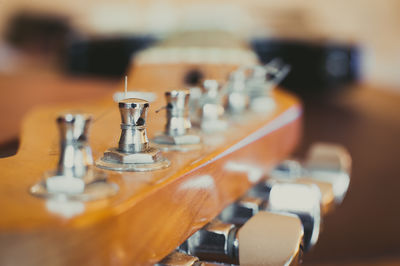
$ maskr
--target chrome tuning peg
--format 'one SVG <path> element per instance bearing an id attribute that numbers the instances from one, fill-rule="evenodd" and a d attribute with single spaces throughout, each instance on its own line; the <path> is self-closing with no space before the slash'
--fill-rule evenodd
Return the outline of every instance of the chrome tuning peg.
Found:
<path id="1" fill-rule="evenodd" d="M 156 148 L 150 146 L 146 130 L 146 125 L 147 113 L 149 105 L 148 101 L 134 98 L 129 98 L 120 101 L 118 106 L 121 114 L 121 133 L 118 145 L 116 148 L 111 148 L 104 152 L 104 156 L 96 162 L 96 165 L 101 168 L 118 171 L 149 171 L 161 169 L 168 167 L 170 165 L 170 161 L 162 156 L 161 151 Z"/>
<path id="2" fill-rule="evenodd" d="M 188 103 L 190 94 L 190 90 L 174 90 L 165 93 L 165 96 L 167 104 L 165 108 L 166 110 L 166 123 L 164 132 L 156 136 L 153 140 L 153 142 L 157 143 L 161 149 L 170 150 L 179 150 L 183 151 L 197 149 L 201 147 L 200 143 L 201 139 L 199 135 L 190 132 L 191 128 L 191 123 L 188 111 Z"/>
<path id="3" fill-rule="evenodd" d="M 347 192 L 350 183 L 351 165 L 351 158 L 348 152 L 343 146 L 325 143 L 316 143 L 310 148 L 307 157 L 303 163 L 297 160 L 286 160 L 282 162 L 271 171 L 270 174 L 271 180 L 275 180 L 275 182 L 286 182 L 309 183 L 314 183 L 318 185 L 323 193 L 323 199 L 326 207 L 322 209 L 329 209 L 333 203 L 336 204 L 340 204 L 345 196 Z"/>
<path id="4" fill-rule="evenodd" d="M 300 220 L 294 216 L 278 214 L 267 212 L 259 212 L 247 221 L 244 225 L 240 226 L 223 222 L 219 220 L 214 220 L 191 236 L 186 242 L 180 246 L 181 250 L 189 254 L 197 257 L 203 261 L 211 261 L 239 265 L 298 265 L 301 252 L 301 247 L 303 232 Z"/>
<path id="5" fill-rule="evenodd" d="M 230 113 L 235 114 L 239 114 L 245 111 L 249 104 L 249 98 L 248 93 L 246 87 L 246 74 L 244 69 L 238 69 L 230 74 L 229 79 L 227 85 L 227 109 Z"/>
<path id="6" fill-rule="evenodd" d="M 85 176 L 89 167 L 93 164 L 93 159 L 91 149 L 88 143 L 88 129 L 92 120 L 91 116 L 84 114 L 66 114 L 58 117 L 57 122 L 60 133 L 60 156 L 57 169 L 57 175 L 76 177 L 83 179 Z"/>
<path id="7" fill-rule="evenodd" d="M 271 185 L 263 182 L 251 189 L 246 196 L 224 209 L 219 216 L 222 221 L 237 224 L 243 224 L 254 215 L 261 211 L 269 211 L 279 213 L 287 213 L 295 215 L 300 218 L 304 229 L 304 246 L 305 250 L 310 249 L 317 242 L 320 230 L 321 216 L 320 212 L 321 194 L 319 190 L 315 185 L 303 184 L 277 184 Z"/>
<path id="8" fill-rule="evenodd" d="M 44 176 L 44 181 L 38 183 L 31 188 L 31 193 L 38 196 L 47 197 L 62 197 L 77 200 L 92 200 L 102 198 L 113 195 L 117 192 L 118 188 L 115 184 L 107 183 L 105 173 L 93 168 L 93 159 L 91 149 L 88 143 L 88 130 L 92 119 L 90 115 L 74 113 L 68 113 L 60 115 L 57 119 L 57 122 L 60 134 L 60 156 L 56 170 L 46 172 Z"/>
<path id="9" fill-rule="evenodd" d="M 271 111 L 275 109 L 276 104 L 272 97 L 272 93 L 273 88 L 281 82 L 286 76 L 290 70 L 290 66 L 286 65 L 279 59 L 274 59 L 269 63 L 263 66 L 257 65 L 250 68 L 250 74 L 247 79 L 246 84 L 250 98 L 250 106 L 253 111 L 260 112 L 266 112 Z"/>
<path id="10" fill-rule="evenodd" d="M 228 125 L 226 120 L 223 119 L 224 112 L 225 112 L 220 93 L 219 89 L 220 85 L 216 80 L 205 80 L 203 83 L 203 87 L 204 91 L 199 103 L 200 108 L 199 113 L 199 119 L 198 123 L 202 130 L 206 132 L 212 132 L 221 131 L 227 128 Z"/>

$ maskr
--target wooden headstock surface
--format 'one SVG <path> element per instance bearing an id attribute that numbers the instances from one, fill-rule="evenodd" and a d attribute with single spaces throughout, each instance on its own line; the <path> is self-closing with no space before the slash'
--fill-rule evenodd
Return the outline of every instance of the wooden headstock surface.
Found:
<path id="1" fill-rule="evenodd" d="M 249 188 L 262 178 L 268 169 L 291 152 L 299 140 L 301 108 L 298 100 L 288 93 L 278 89 L 273 94 L 278 107 L 269 114 L 246 113 L 238 120 L 229 119 L 229 128 L 221 133 L 203 134 L 204 148 L 188 152 L 167 152 L 163 154 L 173 163 L 169 168 L 152 172 L 121 172 L 105 171 L 111 181 L 118 184 L 120 190 L 114 197 L 85 203 L 48 200 L 32 196 L 29 192 L 29 187 L 43 178 L 43 172 L 56 168 L 59 153 L 58 133 L 55 120 L 59 113 L 66 110 L 73 110 L 92 114 L 94 118 L 89 139 L 95 159 L 99 159 L 107 148 L 117 146 L 120 118 L 116 102 L 112 98 L 112 93 L 101 101 L 81 102 L 39 108 L 30 113 L 23 122 L 20 148 L 17 155 L 0 160 L 0 198 L 2 213 L 0 220 L 0 265 L 133 265 L 147 265 L 154 264 L 168 254 L 194 232 L 202 227 L 218 214 L 223 208 L 245 193 Z M 165 114 L 154 112 L 165 104 L 163 93 L 167 90 L 182 88 L 183 74 L 195 67 L 211 78 L 226 79 L 228 73 L 238 66 L 231 65 L 143 64 L 133 67 L 129 75 L 129 90 L 156 93 L 157 99 L 151 103 L 148 118 L 148 133 L 150 138 L 157 132 L 162 131 L 165 123 Z M 118 91 L 123 91 L 123 82 Z"/>

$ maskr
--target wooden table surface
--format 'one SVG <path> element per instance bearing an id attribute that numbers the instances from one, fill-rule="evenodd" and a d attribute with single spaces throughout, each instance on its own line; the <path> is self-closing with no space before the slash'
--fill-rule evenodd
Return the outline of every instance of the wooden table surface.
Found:
<path id="1" fill-rule="evenodd" d="M 348 148 L 353 158 L 353 174 L 349 192 L 342 205 L 326 217 L 324 227 L 319 242 L 314 249 L 304 257 L 305 265 L 335 265 L 339 263 L 350 265 L 398 265 L 400 261 L 400 247 L 399 243 L 400 233 L 400 169 L 399 165 L 400 151 L 400 95 L 370 86 L 361 85 L 348 89 L 339 95 L 305 100 L 305 124 L 303 144 L 299 148 L 297 154 L 301 155 L 312 142 L 319 141 L 339 142 Z M 11 154 L 17 147 L 17 138 L 20 122 L 25 113 L 35 106 L 50 102 L 56 103 L 81 99 L 97 99 L 115 88 L 118 83 L 114 81 L 100 80 L 89 78 L 72 78 L 51 74 L 31 75 L 23 75 L 23 77 L 0 75 L 0 122 L 2 126 L 0 133 L 0 156 Z M 17 111 L 11 112 L 16 109 L 14 105 L 18 105 Z"/>

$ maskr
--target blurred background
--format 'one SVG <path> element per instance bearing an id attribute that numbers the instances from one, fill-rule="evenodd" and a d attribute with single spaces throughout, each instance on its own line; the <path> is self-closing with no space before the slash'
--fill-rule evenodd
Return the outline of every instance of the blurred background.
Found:
<path id="1" fill-rule="evenodd" d="M 176 31 L 199 30 L 221 30 L 230 32 L 247 41 L 262 63 L 279 56 L 292 66 L 292 70 L 281 86 L 298 94 L 304 102 L 304 140 L 295 154 L 301 156 L 311 143 L 318 141 L 336 142 L 346 146 L 353 157 L 353 175 L 349 193 L 342 206 L 326 218 L 324 230 L 316 247 L 304 257 L 305 265 L 400 265 L 400 195 L 400 171 L 398 165 L 400 154 L 400 37 L 400 2 L 395 0 L 340 0 L 334 1 L 312 0 L 229 0 L 212 1 L 208 0 L 158 0 L 154 1 L 132 0 L 96 1 L 22 0 L 0 1 L 0 153 L 2 157 L 14 155 L 18 147 L 18 135 L 23 116 L 34 107 L 42 104 L 97 99 L 116 88 L 136 53 L 161 41 Z"/>

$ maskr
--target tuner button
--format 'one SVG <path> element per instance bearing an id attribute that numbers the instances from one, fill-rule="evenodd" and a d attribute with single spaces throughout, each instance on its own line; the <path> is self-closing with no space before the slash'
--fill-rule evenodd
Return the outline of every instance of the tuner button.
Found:
<path id="1" fill-rule="evenodd" d="M 301 222 L 297 217 L 293 216 L 278 214 L 267 212 L 260 212 L 254 216 L 240 228 L 237 234 L 239 245 L 239 265 L 297 265 L 300 255 L 301 250 L 300 248 L 303 235 L 303 231 Z"/>
<path id="2" fill-rule="evenodd" d="M 321 193 L 319 188 L 313 184 L 298 184 L 287 183 L 283 184 L 274 184 L 269 192 L 269 196 L 267 210 L 275 212 L 281 212 L 290 213 L 298 216 L 303 223 L 304 231 L 304 249 L 308 250 L 315 245 L 319 237 L 321 220 Z"/>
<path id="3" fill-rule="evenodd" d="M 304 165 L 295 160 L 285 160 L 270 172 L 271 178 L 277 182 L 308 183 L 314 183 L 320 188 L 322 195 L 322 209 L 324 213 L 330 210 L 336 204 L 340 204 L 345 196 L 349 187 L 351 166 L 351 158 L 348 152 L 343 146 L 325 143 L 318 143 L 311 146 L 306 159 Z"/>
<path id="4" fill-rule="evenodd" d="M 303 224 L 304 228 L 304 246 L 305 250 L 310 249 L 317 242 L 320 230 L 321 218 L 321 191 L 315 184 L 297 183 L 284 183 L 274 182 L 273 180 L 260 183 L 251 189 L 248 193 L 249 196 L 258 197 L 266 201 L 266 205 L 265 210 L 282 213 L 290 213 L 299 217 Z"/>
<path id="5" fill-rule="evenodd" d="M 298 261 L 303 235 L 303 230 L 301 222 L 298 217 L 288 214 L 276 214 L 262 211 L 256 214 L 241 227 L 230 223 L 224 223 L 217 219 L 212 221 L 204 227 L 191 236 L 185 243 L 180 246 L 180 249 L 202 260 L 219 262 L 231 264 L 250 265 L 295 265 Z"/>
<path id="6" fill-rule="evenodd" d="M 308 174 L 308 177 L 316 182 L 327 182 L 331 184 L 333 189 L 335 203 L 340 205 L 347 192 L 350 182 L 351 162 L 351 158 L 349 153 L 343 146 L 325 143 L 317 143 L 310 148 L 305 164 L 305 170 Z"/>

